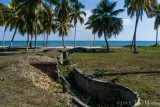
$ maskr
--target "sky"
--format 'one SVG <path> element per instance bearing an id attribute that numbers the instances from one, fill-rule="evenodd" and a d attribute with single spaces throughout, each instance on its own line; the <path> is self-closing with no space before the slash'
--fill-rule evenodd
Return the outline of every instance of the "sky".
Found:
<path id="1" fill-rule="evenodd" d="M 124 0 L 109 0 L 112 2 L 117 2 L 117 5 L 115 9 L 125 9 L 125 11 L 117 16 L 118 17 L 123 19 L 123 27 L 124 25 L 123 31 L 115 38 L 114 36 L 108 40 L 113 41 L 130 41 L 132 40 L 135 26 L 135 22 L 136 20 L 134 16 L 132 19 L 127 15 L 127 12 L 125 8 L 124 7 Z M 154 29 L 154 22 L 155 18 L 150 19 L 149 20 L 145 14 L 143 16 L 143 20 L 141 21 L 139 21 L 137 32 L 137 41 L 155 41 L 156 37 L 156 32 Z M 91 30 L 85 30 L 85 25 L 81 25 L 79 22 L 77 25 L 77 41 L 81 41 L 83 40 L 87 41 L 95 39 L 94 38 L 94 37 Z M 85 16 L 84 19 L 86 23 L 87 21 L 89 16 L 92 15 L 91 10 L 97 7 L 97 6 L 100 1 L 101 0 L 79 0 L 81 3 L 85 5 L 85 9 L 84 7 L 83 12 L 84 10 L 87 14 L 86 18 Z M 15 39 L 15 41 L 22 41 L 20 40 L 26 41 L 27 39 L 27 35 L 25 35 L 23 36 L 18 33 L 17 32 Z M 62 40 L 61 37 L 59 37 L 57 33 L 55 34 L 52 33 L 49 37 L 49 40 L 56 40 L 60 41 Z M 71 30 L 71 33 L 64 39 L 67 40 L 74 40 L 74 36 L 75 32 L 73 27 Z M 6 40 L 9 41 L 10 41 L 12 37 L 14 32 L 13 33 L 14 29 L 11 33 L 9 29 L 8 29 L 6 33 Z M 3 39 L 4 29 L 4 27 L 0 27 L 0 41 L 4 40 Z M 4 3 L 6 5 L 10 2 L 7 0 L 0 0 L 0 3 Z M 100 38 L 99 39 L 97 35 L 96 38 L 97 41 L 102 41 L 104 40 L 103 36 Z M 43 40 L 43 35 L 39 35 L 41 36 L 38 36 L 38 40 Z M 160 0 L 157 1 L 160 3 Z"/>

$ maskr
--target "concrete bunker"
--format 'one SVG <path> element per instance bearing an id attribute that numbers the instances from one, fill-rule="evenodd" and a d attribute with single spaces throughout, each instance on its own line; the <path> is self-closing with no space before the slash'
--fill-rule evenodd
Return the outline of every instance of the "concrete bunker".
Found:
<path id="1" fill-rule="evenodd" d="M 108 82 L 94 79 L 81 72 L 79 69 L 75 68 L 74 69 L 74 79 L 78 87 L 85 92 L 90 94 L 91 95 L 95 97 L 99 100 L 108 102 L 110 104 L 115 104 L 119 106 L 135 106 L 139 104 L 140 100 L 137 93 L 135 92 L 131 89 L 122 85 L 115 84 Z"/>

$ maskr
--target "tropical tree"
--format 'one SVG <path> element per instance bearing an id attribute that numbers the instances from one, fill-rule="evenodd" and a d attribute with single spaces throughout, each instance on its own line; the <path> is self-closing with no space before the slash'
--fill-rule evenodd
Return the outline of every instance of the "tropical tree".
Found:
<path id="1" fill-rule="evenodd" d="M 72 31 L 70 30 L 73 26 L 73 25 L 67 22 L 64 23 L 64 21 L 62 25 L 62 21 L 59 21 L 58 23 L 58 19 L 56 24 L 57 28 L 58 33 L 59 31 L 59 36 L 62 37 L 63 45 L 64 49 L 65 47 L 65 42 L 64 37 L 67 36 L 68 36 L 68 34 Z"/>
<path id="2" fill-rule="evenodd" d="M 127 14 L 132 18 L 135 14 L 136 16 L 136 21 L 134 33 L 133 38 L 132 44 L 134 44 L 134 53 L 137 53 L 136 44 L 136 36 L 137 28 L 139 20 L 140 18 L 142 22 L 143 11 L 144 13 L 145 11 L 147 15 L 152 12 L 151 7 L 152 6 L 156 4 L 157 2 L 157 0 L 125 0 L 125 6 L 123 6 L 127 8 Z"/>
<path id="3" fill-rule="evenodd" d="M 4 16 L 5 20 L 5 29 L 4 33 L 3 46 L 4 44 L 5 36 L 5 32 L 8 27 L 10 27 L 10 31 L 13 31 L 11 30 L 15 29 L 14 34 L 11 41 L 9 48 L 11 48 L 13 41 L 18 29 L 18 25 L 19 27 L 21 23 L 22 22 L 21 17 L 20 11 L 16 11 L 16 10 L 18 7 L 18 6 L 22 5 L 19 3 L 15 4 L 15 0 L 9 0 L 10 2 L 10 4 L 8 4 L 8 7 L 5 7 L 5 13 L 4 11 L 5 15 L 5 18 Z"/>
<path id="4" fill-rule="evenodd" d="M 94 40 L 93 47 L 95 47 L 95 36 L 96 32 L 94 32 L 93 28 L 94 30 L 94 23 L 93 25 L 95 18 L 92 16 L 91 15 L 88 19 L 88 21 L 84 24 L 87 25 L 86 28 L 87 29 L 91 30 L 92 28 L 92 32 L 94 35 Z"/>
<path id="5" fill-rule="evenodd" d="M 153 13 L 149 16 L 152 17 L 150 18 L 155 17 L 154 28 L 156 31 L 156 46 L 158 46 L 158 30 L 160 23 L 160 4 L 157 5 L 152 8 Z"/>
<path id="6" fill-rule="evenodd" d="M 3 25 L 4 15 L 3 16 L 4 12 L 3 10 L 5 5 L 1 3 L 0 4 L 0 25 L 2 26 Z"/>
<path id="7" fill-rule="evenodd" d="M 85 15 L 87 14 L 83 11 L 80 10 L 83 9 L 85 6 L 78 2 L 74 3 L 75 4 L 71 7 L 73 8 L 71 15 L 70 13 L 70 18 L 71 20 L 70 21 L 74 23 L 75 31 L 74 45 L 75 48 L 76 46 L 76 27 L 78 20 L 81 24 L 81 26 L 84 22 L 84 20 L 82 16 L 81 15 L 87 16 Z"/>
<path id="8" fill-rule="evenodd" d="M 71 7 L 69 6 L 69 2 L 66 0 L 61 0 L 63 1 L 59 2 L 55 9 L 56 14 L 59 21 L 59 25 L 60 23 L 58 30 L 59 32 L 59 36 L 62 36 L 63 47 L 65 48 L 64 32 L 64 28 L 65 22 L 66 24 L 69 20 L 69 14 L 71 11 Z M 59 29 L 60 28 L 62 29 Z"/>
<path id="9" fill-rule="evenodd" d="M 70 14 L 72 11 L 71 5 L 72 5 L 77 1 L 75 0 L 63 0 L 59 1 L 59 2 L 56 6 L 55 10 L 57 21 L 58 19 L 59 24 L 60 24 L 62 25 L 58 25 L 58 27 L 59 35 L 62 36 L 63 47 L 65 48 L 65 41 L 64 38 L 65 40 L 65 35 L 69 33 L 67 33 L 68 31 L 67 30 L 69 30 L 68 28 L 72 27 L 70 26 L 72 25 L 67 23 L 70 21 Z M 63 31 L 65 30 L 66 28 L 66 30 L 67 31 Z M 62 30 L 59 29 L 60 27 L 61 29 Z"/>
<path id="10" fill-rule="evenodd" d="M 48 37 L 51 33 L 52 31 L 55 35 L 57 27 L 58 26 L 54 23 L 55 21 L 54 17 L 53 19 L 52 17 L 52 23 L 50 24 L 46 24 L 48 23 L 43 24 L 44 28 L 45 29 L 41 32 L 44 32 L 44 41 L 45 39 L 45 32 L 47 34 L 46 41 L 46 45 L 48 48 Z"/>
<path id="11" fill-rule="evenodd" d="M 114 36 L 118 35 L 123 28 L 122 23 L 123 23 L 121 18 L 117 18 L 116 16 L 120 13 L 124 11 L 123 9 L 114 10 L 116 6 L 117 3 L 115 2 L 112 3 L 107 0 L 101 0 L 97 8 L 92 10 L 92 14 L 94 15 L 90 16 L 94 19 L 93 22 L 93 32 L 94 32 L 98 33 L 99 39 L 103 34 L 104 36 L 104 37 L 106 44 L 107 48 L 107 52 L 109 52 L 109 48 L 108 39 L 112 37 L 114 34 Z"/>
<path id="12" fill-rule="evenodd" d="M 19 33 L 21 33 L 23 35 L 27 34 L 27 51 L 29 47 L 29 39 L 30 35 L 32 35 L 35 30 L 34 28 L 35 26 L 35 18 L 36 16 L 32 13 L 30 11 L 26 10 L 23 10 L 22 12 L 21 10 L 22 14 L 22 16 L 21 16 L 23 20 L 21 21 L 21 25 L 19 27 Z M 25 11 L 25 14 L 23 14 L 24 11 Z M 31 37 L 32 39 L 32 36 Z"/>
<path id="13" fill-rule="evenodd" d="M 18 28 L 18 26 L 21 22 L 22 21 L 20 17 L 18 16 L 20 15 L 19 12 L 14 13 L 16 12 L 13 10 L 12 11 L 8 17 L 10 18 L 8 19 L 7 20 L 6 28 L 10 27 L 10 31 L 15 30 L 13 35 L 12 38 L 9 48 L 11 48 L 11 47 L 13 43 L 13 41 L 17 32 Z"/>
<path id="14" fill-rule="evenodd" d="M 0 26 L 3 26 L 4 22 L 4 14 L 3 9 L 3 5 L 4 4 L 0 3 Z"/>
<path id="15" fill-rule="evenodd" d="M 7 14 L 5 18 L 6 22 L 6 26 L 5 30 L 9 27 L 10 27 L 10 31 L 13 31 L 11 30 L 15 29 L 11 42 L 9 47 L 10 49 L 13 43 L 13 41 L 17 32 L 18 28 L 18 27 L 21 23 L 21 20 L 22 22 L 20 15 L 21 17 L 20 11 L 16 11 L 19 5 L 20 7 L 21 3 L 20 2 L 16 4 L 16 0 L 9 0 L 10 4 L 8 4 L 8 8 L 6 12 Z M 4 37 L 5 39 L 5 34 Z"/>
<path id="16" fill-rule="evenodd" d="M 5 33 L 7 29 L 6 25 L 7 21 L 7 18 L 10 13 L 10 8 L 9 8 L 3 4 L 1 2 L 0 4 L 0 26 L 5 26 L 4 34 L 3 39 L 3 46 L 4 48 L 5 34 Z"/>
<path id="17" fill-rule="evenodd" d="M 49 18 L 47 19 L 49 20 L 48 23 L 51 23 L 52 18 L 51 14 L 52 14 L 51 12 L 53 11 L 51 7 L 46 3 L 42 0 L 16 0 L 16 3 L 20 2 L 23 4 L 16 10 L 20 9 L 23 10 L 27 9 L 31 12 L 33 13 L 33 11 L 36 17 L 35 24 L 36 22 L 35 29 L 35 45 L 34 52 L 36 51 L 37 43 L 38 28 L 38 24 L 40 24 L 39 17 L 39 15 L 42 15 Z"/>

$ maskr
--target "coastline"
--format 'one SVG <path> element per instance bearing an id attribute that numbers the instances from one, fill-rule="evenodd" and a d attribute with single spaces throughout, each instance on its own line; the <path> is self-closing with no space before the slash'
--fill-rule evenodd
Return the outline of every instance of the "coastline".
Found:
<path id="1" fill-rule="evenodd" d="M 120 47 L 128 45 L 132 45 L 131 44 L 132 41 L 109 41 L 109 45 L 112 46 Z M 92 47 L 93 45 L 93 41 L 77 41 L 76 44 L 77 47 Z M 48 47 L 63 47 L 62 42 L 60 41 L 48 41 Z M 155 41 L 137 41 L 137 46 L 150 46 L 155 44 Z M 26 47 L 27 45 L 27 41 L 14 41 L 13 43 L 13 47 Z M 105 41 L 95 41 L 96 48 L 97 47 L 99 47 L 106 46 L 106 45 Z M 74 41 L 65 41 L 66 48 L 67 47 L 73 47 L 74 45 Z M 38 47 L 43 46 L 43 41 L 37 41 L 37 45 Z M 10 41 L 5 41 L 4 45 L 7 46 L 11 45 L 10 44 Z M 1 47 L 3 44 L 3 43 L 1 40 L 0 43 Z M 34 47 L 35 42 L 32 42 L 32 43 Z M 160 41 L 157 42 L 160 44 Z"/>

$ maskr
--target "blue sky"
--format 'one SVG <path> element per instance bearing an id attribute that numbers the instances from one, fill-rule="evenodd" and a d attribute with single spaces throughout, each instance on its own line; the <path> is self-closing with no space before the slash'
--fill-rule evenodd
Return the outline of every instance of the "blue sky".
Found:
<path id="1" fill-rule="evenodd" d="M 148 19 L 145 14 L 143 17 L 142 23 L 141 20 L 138 25 L 137 36 L 137 40 L 140 41 L 155 41 L 156 37 L 156 33 L 154 29 L 154 18 L 152 19 Z M 128 41 L 132 40 L 134 30 L 135 22 L 135 17 L 131 19 L 127 15 L 126 8 L 125 11 L 119 15 L 118 16 L 118 17 L 123 18 L 123 22 L 124 28 L 122 32 L 115 38 L 114 37 L 109 40 L 124 41 Z M 85 30 L 85 25 L 82 25 L 78 24 L 77 27 L 77 40 L 93 40 L 93 36 L 91 31 L 89 30 Z M 85 9 L 82 9 L 87 13 L 87 17 L 84 18 L 86 23 L 88 18 L 91 14 L 91 10 L 95 8 L 100 1 L 101 0 L 78 0 L 85 5 Z M 123 9 L 124 7 L 124 0 L 109 0 L 112 2 L 117 2 L 117 6 L 116 9 Z M 74 40 L 74 29 L 71 29 L 71 33 L 64 39 L 67 40 Z M 61 38 L 57 36 L 59 35 L 57 34 L 52 34 L 49 36 L 49 40 L 61 40 Z M 7 29 L 6 36 L 6 40 L 11 40 L 12 37 L 14 32 L 13 31 L 11 32 L 8 30 Z M 15 40 L 26 40 L 27 38 L 26 34 L 24 37 L 17 33 Z M 4 27 L 1 27 L 0 30 L 0 37 L 1 35 L 0 41 L 4 39 L 3 38 Z M 8 4 L 8 0 L 0 0 L 1 3 Z M 43 36 L 41 34 L 38 38 L 38 40 L 43 40 Z M 100 38 L 96 37 L 96 40 L 104 40 L 102 35 L 102 38 L 98 39 Z"/>

